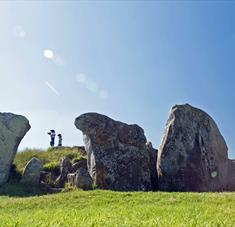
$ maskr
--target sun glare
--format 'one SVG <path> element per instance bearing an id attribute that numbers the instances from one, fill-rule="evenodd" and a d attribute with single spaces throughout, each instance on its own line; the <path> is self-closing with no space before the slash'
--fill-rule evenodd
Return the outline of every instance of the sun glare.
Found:
<path id="1" fill-rule="evenodd" d="M 54 54 L 52 50 L 48 49 L 47 49 L 45 50 L 44 51 L 44 56 L 48 59 L 52 59 L 54 56 Z"/>

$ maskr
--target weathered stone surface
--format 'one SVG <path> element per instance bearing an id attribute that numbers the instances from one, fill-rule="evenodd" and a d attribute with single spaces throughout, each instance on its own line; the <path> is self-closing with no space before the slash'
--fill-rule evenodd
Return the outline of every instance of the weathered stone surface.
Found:
<path id="1" fill-rule="evenodd" d="M 24 169 L 22 179 L 21 181 L 24 183 L 30 184 L 34 184 L 36 185 L 40 183 L 40 171 L 41 171 L 43 167 L 42 162 L 38 159 L 34 157 L 27 163 Z"/>
<path id="2" fill-rule="evenodd" d="M 85 159 L 81 159 L 83 160 L 80 160 L 72 165 L 71 170 L 70 172 L 73 173 L 77 171 L 78 169 L 82 167 L 83 168 L 87 169 L 87 160 Z"/>
<path id="3" fill-rule="evenodd" d="M 18 115 L 17 115 L 10 113 L 0 113 L 0 185 L 4 183 L 8 180 L 10 169 L 19 145 L 21 141 L 30 128 L 29 122 L 25 117 Z"/>
<path id="4" fill-rule="evenodd" d="M 88 158 L 88 170 L 97 188 L 126 191 L 137 190 L 152 190 L 149 162 L 149 155 L 146 149 L 146 140 L 143 129 L 136 125 L 129 125 L 113 120 L 106 116 L 95 113 L 88 113 L 82 115 L 75 120 L 75 126 L 83 132 L 83 137 Z"/>
<path id="5" fill-rule="evenodd" d="M 152 190 L 157 190 L 158 188 L 158 182 L 157 165 L 157 158 L 158 150 L 153 148 L 153 147 L 151 142 L 147 142 L 146 144 L 146 148 L 148 153 L 149 158 L 149 162 L 150 174 L 151 178 Z"/>
<path id="6" fill-rule="evenodd" d="M 60 163 L 60 175 L 56 180 L 55 184 L 59 187 L 64 187 L 65 182 L 67 181 L 67 177 L 68 173 L 70 173 L 72 165 L 71 166 L 71 162 L 70 158 L 66 157 L 62 159 Z"/>
<path id="7" fill-rule="evenodd" d="M 227 184 L 227 190 L 231 191 L 235 191 L 235 160 L 228 160 L 228 169 Z"/>
<path id="8" fill-rule="evenodd" d="M 75 173 L 71 173 L 67 175 L 68 181 L 69 184 L 74 187 L 83 189 L 84 190 L 91 190 L 92 188 L 93 181 L 87 169 L 88 168 L 80 167 Z"/>
<path id="9" fill-rule="evenodd" d="M 226 186 L 227 174 L 227 161 L 228 157 L 226 144 L 214 120 L 207 114 L 201 110 L 187 104 L 185 105 L 178 105 L 173 107 L 170 114 L 162 141 L 159 149 L 157 166 L 159 179 L 159 186 L 160 190 L 175 191 L 217 191 L 224 190 Z"/>
<path id="10" fill-rule="evenodd" d="M 87 169 L 82 167 L 78 169 L 75 176 L 74 182 L 76 187 L 79 188 L 83 189 L 84 190 L 91 190 L 92 188 L 92 184 L 93 182 L 91 176 L 89 174 Z"/>
<path id="11" fill-rule="evenodd" d="M 54 181 L 58 178 L 55 178 L 53 173 L 48 171 L 40 171 L 40 180 L 41 184 L 44 183 L 50 185 L 52 184 L 53 186 Z"/>
<path id="12" fill-rule="evenodd" d="M 92 179 L 88 171 L 87 164 L 87 159 L 82 159 L 72 165 L 71 170 L 71 174 L 70 172 L 67 176 L 68 182 L 71 186 L 78 188 L 80 188 L 84 190 L 88 190 L 92 189 L 93 180 Z"/>
<path id="13" fill-rule="evenodd" d="M 67 176 L 68 184 L 74 187 L 75 187 L 75 181 L 76 171 L 75 173 L 71 173 L 67 174 Z"/>

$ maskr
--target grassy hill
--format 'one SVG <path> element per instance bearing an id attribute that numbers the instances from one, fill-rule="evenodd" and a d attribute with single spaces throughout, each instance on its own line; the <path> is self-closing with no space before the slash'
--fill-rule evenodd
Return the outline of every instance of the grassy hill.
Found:
<path id="1" fill-rule="evenodd" d="M 32 149 L 28 149 L 17 153 L 15 158 L 14 163 L 17 168 L 18 172 L 22 172 L 25 166 L 29 160 L 33 157 L 35 157 L 42 161 L 44 165 L 48 166 L 59 165 L 60 160 L 66 156 L 70 157 L 73 161 L 74 162 L 84 157 L 84 151 L 78 147 L 64 147 L 58 148 L 60 147 L 56 147 L 54 148 L 50 148 L 46 150 Z"/>
<path id="2" fill-rule="evenodd" d="M 80 226 L 84 227 L 95 226 L 141 226 L 149 227 L 154 226 L 204 226 L 234 226 L 235 220 L 235 193 L 174 193 L 152 192 L 116 192 L 95 190 L 93 191 L 83 191 L 75 190 L 73 191 L 37 197 L 19 198 L 0 197 L 0 204 L 1 208 L 0 217 L 0 226 Z"/>
<path id="3" fill-rule="evenodd" d="M 73 163 L 86 157 L 83 149 L 76 147 L 62 147 L 60 148 L 56 147 L 54 148 L 50 148 L 46 150 L 32 149 L 28 149 L 17 153 L 13 165 L 14 169 L 13 169 L 11 174 L 10 181 L 6 184 L 0 187 L 0 195 L 5 195 L 13 197 L 17 196 L 26 197 L 26 196 L 39 195 L 47 194 L 48 191 L 41 187 L 34 186 L 30 185 L 20 184 L 20 178 L 24 168 L 28 161 L 35 157 L 42 161 L 44 170 L 52 172 L 59 175 L 59 168 L 60 160 L 66 156 L 70 158 Z"/>

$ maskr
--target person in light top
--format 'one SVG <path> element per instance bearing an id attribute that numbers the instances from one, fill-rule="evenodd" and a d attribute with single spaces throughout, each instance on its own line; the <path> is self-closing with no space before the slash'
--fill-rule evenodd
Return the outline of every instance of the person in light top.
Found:
<path id="1" fill-rule="evenodd" d="M 60 134 L 56 135 L 58 136 L 58 146 L 61 147 L 62 145 L 62 135 Z"/>
<path id="2" fill-rule="evenodd" d="M 47 133 L 50 135 L 50 140 L 51 138 L 50 142 L 50 146 L 53 147 L 54 147 L 55 143 L 55 137 L 56 135 L 55 130 L 51 129 L 53 130 L 49 130 L 51 131 Z"/>

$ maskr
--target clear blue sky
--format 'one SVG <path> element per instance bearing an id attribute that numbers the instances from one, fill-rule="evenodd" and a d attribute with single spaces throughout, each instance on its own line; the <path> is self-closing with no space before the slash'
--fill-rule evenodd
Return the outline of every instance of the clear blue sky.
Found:
<path id="1" fill-rule="evenodd" d="M 66 1 L 22 1 L 8 2 L 0 1 L 0 8 L 0 108 L 0 112 L 12 112 L 22 114 L 29 118 L 32 128 L 22 142 L 21 149 L 25 147 L 47 147 L 49 140 L 46 131 L 52 128 L 59 132 L 63 133 L 65 145 L 83 145 L 81 133 L 73 126 L 74 119 L 82 113 L 92 111 L 102 113 L 118 120 L 128 123 L 135 123 L 143 127 L 148 140 L 152 141 L 155 147 L 159 146 L 170 108 L 175 104 L 189 103 L 206 111 L 215 119 L 228 145 L 230 157 L 235 156 L 235 128 L 234 124 L 235 110 L 235 94 L 234 90 L 235 80 L 235 3 L 218 1 L 199 2 L 181 1 L 177 2 L 151 1 L 147 2 L 135 1 L 95 1 L 88 2 Z"/>

